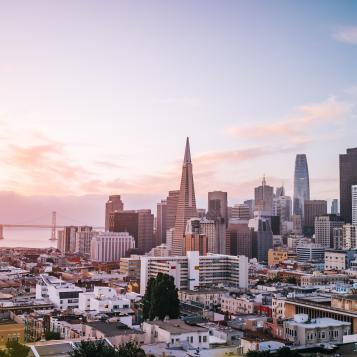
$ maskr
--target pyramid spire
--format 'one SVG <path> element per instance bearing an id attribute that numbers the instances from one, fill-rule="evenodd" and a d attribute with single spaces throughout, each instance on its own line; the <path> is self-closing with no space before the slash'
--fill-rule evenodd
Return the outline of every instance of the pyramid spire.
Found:
<path id="1" fill-rule="evenodd" d="M 190 148 L 189 137 L 187 137 L 186 140 L 185 154 L 184 157 L 183 165 L 188 164 L 192 163 L 191 162 L 191 157 Z"/>

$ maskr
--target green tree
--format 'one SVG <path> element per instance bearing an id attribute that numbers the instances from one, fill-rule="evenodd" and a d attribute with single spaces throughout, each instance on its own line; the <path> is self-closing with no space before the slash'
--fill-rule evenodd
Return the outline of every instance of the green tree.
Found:
<path id="1" fill-rule="evenodd" d="M 146 293 L 143 300 L 143 315 L 144 319 L 154 320 L 156 317 L 162 320 L 167 316 L 172 319 L 178 318 L 180 314 L 178 294 L 175 286 L 173 277 L 163 273 L 159 273 L 156 278 L 152 278 L 148 281 Z"/>
<path id="2" fill-rule="evenodd" d="M 53 331 L 49 331 L 45 332 L 45 339 L 48 340 L 57 340 L 61 339 L 60 333 Z"/>
<path id="3" fill-rule="evenodd" d="M 110 346 L 105 340 L 98 340 L 94 341 L 81 341 L 74 349 L 74 351 L 70 352 L 70 357 L 146 357 L 144 350 L 139 346 L 137 342 L 130 342 L 121 345 L 117 347 Z"/>
<path id="4" fill-rule="evenodd" d="M 297 283 L 297 279 L 294 277 L 292 276 L 287 278 L 287 283 L 291 284 L 295 284 L 296 285 Z"/>
<path id="5" fill-rule="evenodd" d="M 6 343 L 6 350 L 4 351 L 0 351 L 0 357 L 27 357 L 30 350 L 30 348 L 22 344 L 21 344 L 16 340 L 8 340 Z"/>

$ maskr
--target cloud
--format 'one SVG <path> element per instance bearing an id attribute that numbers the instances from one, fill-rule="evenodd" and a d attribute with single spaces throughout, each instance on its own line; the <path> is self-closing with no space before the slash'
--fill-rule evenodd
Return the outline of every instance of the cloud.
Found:
<path id="1" fill-rule="evenodd" d="M 345 26 L 337 29 L 332 35 L 335 40 L 348 44 L 357 44 L 357 26 Z"/>
<path id="2" fill-rule="evenodd" d="M 342 122 L 345 116 L 350 111 L 350 105 L 347 103 L 339 101 L 334 97 L 331 97 L 323 102 L 301 106 L 296 109 L 296 113 L 286 119 L 273 122 L 269 122 L 257 123 L 245 126 L 229 128 L 228 133 L 233 136 L 250 139 L 270 139 L 287 138 L 296 144 L 306 144 L 312 140 L 309 134 L 312 127 L 324 124 L 331 123 L 337 124 Z"/>

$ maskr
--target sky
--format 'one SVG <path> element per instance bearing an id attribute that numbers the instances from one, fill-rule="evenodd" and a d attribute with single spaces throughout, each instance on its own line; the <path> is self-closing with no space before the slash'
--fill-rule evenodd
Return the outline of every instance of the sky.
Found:
<path id="1" fill-rule="evenodd" d="M 4 211 L 14 195 L 38 207 L 39 200 L 49 207 L 56 202 L 67 202 L 70 207 L 74 200 L 85 202 L 93 197 L 103 199 L 110 194 L 122 194 L 127 201 L 126 208 L 154 208 L 157 201 L 166 197 L 168 190 L 178 189 L 186 136 L 190 136 L 196 193 L 200 206 L 206 206 L 207 191 L 218 190 L 228 191 L 230 205 L 253 197 L 253 190 L 265 173 L 268 184 L 275 186 L 283 184 L 291 196 L 295 154 L 306 152 L 310 171 L 311 199 L 331 199 L 339 196 L 338 155 L 357 144 L 357 2 L 348 0 L 186 1 L 36 0 L 10 1 L 0 0 L 0 153 L 2 165 L 0 172 L 0 204 Z"/>

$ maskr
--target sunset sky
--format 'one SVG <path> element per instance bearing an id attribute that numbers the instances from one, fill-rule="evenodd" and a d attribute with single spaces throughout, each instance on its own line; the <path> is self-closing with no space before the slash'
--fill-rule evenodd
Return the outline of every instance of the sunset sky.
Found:
<path id="1" fill-rule="evenodd" d="M 204 205 L 208 190 L 227 190 L 232 204 L 253 196 L 253 188 L 266 173 L 268 183 L 275 186 L 284 183 L 290 195 L 296 153 L 307 153 L 310 172 L 312 198 L 327 199 L 338 197 L 338 154 L 357 144 L 357 1 L 330 0 L 312 1 L 187 1 L 31 0 L 0 1 L 0 151 L 2 166 L 0 173 L 0 191 L 9 191 L 28 196 L 58 196 L 120 193 L 144 198 L 135 202 L 138 206 L 149 197 L 164 198 L 169 189 L 178 189 L 186 136 L 190 137 L 196 190 L 200 205 Z"/>

